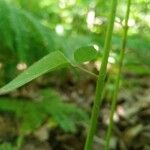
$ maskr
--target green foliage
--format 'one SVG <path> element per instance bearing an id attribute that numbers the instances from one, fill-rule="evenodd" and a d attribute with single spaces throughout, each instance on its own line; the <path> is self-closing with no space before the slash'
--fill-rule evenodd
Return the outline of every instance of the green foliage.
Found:
<path id="1" fill-rule="evenodd" d="M 17 7 L 13 2 L 13 1 L 6 2 L 6 0 L 1 0 L 0 3 L 0 19 L 2 20 L 0 24 L 0 35 L 1 33 L 0 40 L 0 53 L 1 53 L 0 57 L 0 61 L 7 63 L 9 62 L 7 61 L 6 57 L 11 54 L 11 65 L 14 61 L 14 65 L 18 62 L 22 61 L 28 63 L 26 64 L 30 64 L 37 60 L 48 53 L 57 49 L 57 50 L 61 50 L 68 55 L 72 51 L 71 49 L 75 50 L 75 49 L 89 44 L 89 36 L 88 38 L 85 36 L 81 35 L 81 37 L 75 37 L 77 36 L 71 37 L 60 37 L 55 33 L 45 26 L 41 24 L 41 20 L 38 19 L 29 12 Z M 28 4 L 26 1 L 19 1 L 20 4 L 21 2 L 21 6 L 27 5 L 28 8 Z M 39 3 L 40 1 L 39 2 L 31 0 L 30 4 L 32 4 L 29 6 L 35 6 L 35 3 Z"/>
<path id="2" fill-rule="evenodd" d="M 65 58 L 65 57 L 60 51 L 56 51 L 54 52 L 53 52 L 44 57 L 40 60 L 27 69 L 26 71 L 17 77 L 12 81 L 4 87 L 1 89 L 0 90 L 0 94 L 6 93 L 11 91 L 21 86 L 38 77 L 45 73 L 47 73 L 49 71 L 53 70 L 66 64 L 70 62 Z"/>
<path id="3" fill-rule="evenodd" d="M 56 52 L 53 52 L 44 57 L 37 62 L 35 63 L 31 66 L 24 72 L 18 76 L 13 80 L 9 83 L 0 89 L 0 94 L 4 94 L 9 92 L 17 88 L 18 88 L 23 85 L 40 76 L 46 73 L 54 70 L 58 68 L 62 68 L 60 67 L 65 66 L 68 64 L 72 65 L 72 64 L 67 57 L 64 56 L 62 52 L 58 51 L 54 51 Z M 92 47 L 83 47 L 81 48 L 76 50 L 74 56 L 75 56 L 75 60 L 74 63 L 79 63 L 87 61 L 89 61 L 97 56 L 96 50 Z M 74 64 L 73 65 L 74 67 Z"/>
<path id="4" fill-rule="evenodd" d="M 92 47 L 82 47 L 76 50 L 74 54 L 74 59 L 79 63 L 81 63 L 95 59 L 97 56 L 97 52 L 94 47 L 90 46 Z"/>
<path id="5" fill-rule="evenodd" d="M 48 32 L 48 29 L 41 24 L 38 20 L 29 13 L 14 6 L 4 0 L 0 0 L 0 20 L 2 20 L 0 24 L 0 35 L 1 33 L 0 40 L 0 47 L 1 57 L 8 56 L 8 53 L 12 54 L 11 58 L 19 61 L 23 61 L 29 63 L 29 64 L 43 56 L 48 53 L 50 49 L 53 50 L 53 44 L 51 32 Z M 6 51 L 7 56 L 2 53 L 5 52 Z"/>
<path id="6" fill-rule="evenodd" d="M 38 60 L 42 57 L 50 52 L 57 50 L 59 50 L 63 52 L 69 59 L 73 60 L 74 56 L 74 50 L 82 46 L 89 45 L 87 44 L 91 43 L 91 39 L 90 38 L 83 35 L 64 37 L 66 36 L 59 36 L 41 23 L 41 20 L 38 19 L 29 12 L 20 8 L 15 5 L 14 1 L 10 1 L 2 0 L 0 2 L 0 19 L 2 20 L 0 23 L 0 63 L 3 63 L 3 72 L 4 72 L 2 77 L 7 81 L 4 82 L 7 82 L 14 78 L 18 73 L 19 72 L 16 68 L 17 64 L 20 62 L 24 62 L 28 65 L 29 65 Z M 23 6 L 25 2 L 27 4 L 24 0 L 23 4 Z M 9 59 L 6 58 L 9 56 Z M 35 2 L 34 0 L 33 5 Z"/>
<path id="7" fill-rule="evenodd" d="M 53 118 L 57 121 L 60 126 L 63 129 L 68 132 L 69 131 L 75 132 L 76 130 L 76 123 L 82 122 L 87 122 L 88 120 L 88 115 L 82 110 L 76 106 L 72 104 L 63 103 L 61 100 L 60 96 L 56 95 L 56 94 L 53 90 L 50 94 L 49 90 L 46 90 L 42 93 L 45 98 L 45 100 L 43 104 L 44 109 L 45 107 L 45 112 L 52 115 Z M 51 97 L 51 101 L 49 100 Z"/>
<path id="8" fill-rule="evenodd" d="M 149 52 L 150 46 L 149 37 L 144 36 L 140 35 L 131 35 L 133 36 L 129 37 L 128 47 L 131 49 L 129 53 L 131 55 L 127 55 L 128 61 L 128 65 L 129 63 L 132 64 L 141 64 L 145 65 L 150 66 L 150 60 L 149 62 L 150 54 L 150 50 Z M 132 53 L 131 51 L 132 49 Z"/>
<path id="9" fill-rule="evenodd" d="M 5 0 L 1 0 L 0 3 L 0 21 L 1 19 L 0 26 L 0 63 L 4 63 L 3 67 L 5 79 L 5 81 L 8 81 L 14 77 L 19 73 L 16 69 L 18 62 L 24 62 L 28 65 L 29 65 L 50 52 L 55 50 L 55 45 L 52 37 L 56 35 L 46 27 L 42 25 L 38 19 L 28 12 L 17 7 L 12 3 L 8 2 Z M 8 58 L 9 55 L 9 60 Z"/>
<path id="10" fill-rule="evenodd" d="M 17 150 L 9 143 L 2 143 L 4 144 L 0 144 L 0 150 Z"/>
<path id="11" fill-rule="evenodd" d="M 82 35 L 78 34 L 77 36 L 73 36 L 61 37 L 55 37 L 56 44 L 57 42 L 58 44 L 56 48 L 58 50 L 60 49 L 64 54 L 64 55 L 72 61 L 74 61 L 74 55 L 75 51 L 81 47 L 84 47 L 88 45 L 92 45 L 92 40 L 91 38 L 84 35 Z"/>
<path id="12" fill-rule="evenodd" d="M 135 74 L 144 75 L 149 75 L 150 73 L 149 67 L 150 65 L 149 56 L 150 58 L 150 50 L 149 52 L 150 46 L 149 37 L 148 37 L 144 35 L 135 34 L 131 35 L 129 34 L 127 41 L 127 49 L 125 54 L 124 63 L 124 69 L 126 73 L 128 71 Z M 121 40 L 119 36 L 118 35 L 114 35 L 116 36 L 113 36 L 113 40 L 114 48 L 115 51 L 112 51 L 115 53 L 117 62 L 118 62 L 119 54 L 120 50 Z"/>
<path id="13" fill-rule="evenodd" d="M 88 115 L 82 110 L 76 106 L 72 104 L 68 104 L 63 102 L 61 97 L 54 90 L 50 89 L 45 89 L 40 92 L 40 96 L 34 101 L 29 101 L 25 99 L 14 99 L 6 98 L 4 97 L 0 98 L 0 109 L 1 111 L 5 111 L 15 113 L 16 117 L 21 120 L 20 128 L 20 132 L 23 134 L 31 133 L 34 130 L 39 127 L 43 122 L 49 118 L 53 118 L 53 119 L 64 131 L 69 132 L 75 132 L 77 128 L 76 128 L 78 123 L 87 122 L 88 120 Z"/>
<path id="14" fill-rule="evenodd" d="M 115 35 L 113 39 L 112 50 L 120 49 L 120 45 L 121 41 L 120 36 L 122 36 L 121 29 L 124 24 L 124 15 L 125 1 L 119 1 L 117 16 L 114 16 L 115 9 L 111 14 L 109 23 L 107 18 L 108 12 L 111 5 L 108 1 L 98 0 L 93 1 L 85 0 L 68 1 L 52 0 L 0 0 L 0 64 L 2 64 L 2 69 L 0 71 L 0 78 L 3 79 L 3 75 L 10 80 L 15 77 L 15 79 L 2 88 L 0 90 L 0 94 L 5 94 L 19 87 L 48 72 L 67 65 L 70 64 L 83 70 L 78 64 L 95 59 L 97 54 L 94 48 L 84 47 L 82 46 L 97 44 L 100 50 L 100 54 L 103 56 L 102 63 L 96 90 L 96 100 L 94 104 L 94 108 L 92 113 L 91 126 L 86 144 L 85 149 L 90 149 L 96 128 L 96 120 L 98 116 L 99 109 L 98 109 L 102 102 L 102 94 L 106 72 L 107 61 L 109 56 L 111 37 L 114 17 L 116 18 L 115 27 Z M 60 97 L 52 89 L 42 90 L 40 94 L 42 96 L 34 101 L 28 101 L 20 99 L 0 98 L 0 109 L 4 111 L 14 112 L 21 122 L 21 132 L 25 133 L 29 133 L 40 126 L 45 120 L 52 118 L 64 131 L 75 132 L 78 121 L 87 120 L 87 114 L 76 107 L 76 106 L 68 104 L 62 102 Z M 125 69 L 130 72 L 144 74 L 150 74 L 149 67 L 150 63 L 149 59 L 150 39 L 147 31 L 149 31 L 149 16 L 148 12 L 149 2 L 144 0 L 140 0 L 136 2 L 131 10 L 131 18 L 130 22 L 132 27 L 129 31 L 129 35 L 125 63 Z M 25 62 L 28 66 L 39 59 L 39 61 L 35 63 L 24 72 L 17 77 L 18 72 L 15 66 L 20 62 Z M 108 25 L 108 30 L 104 50 L 101 50 L 104 42 L 104 35 L 106 32 L 106 25 Z M 0 146 L 0 149 L 14 149 L 7 143 Z M 118 60 L 118 51 L 113 51 L 113 52 L 117 58 L 114 60 Z M 91 15 L 91 25 L 89 25 L 87 19 Z M 57 32 L 57 27 L 62 28 L 62 33 Z M 1 84 L 5 83 L 1 80 Z"/>

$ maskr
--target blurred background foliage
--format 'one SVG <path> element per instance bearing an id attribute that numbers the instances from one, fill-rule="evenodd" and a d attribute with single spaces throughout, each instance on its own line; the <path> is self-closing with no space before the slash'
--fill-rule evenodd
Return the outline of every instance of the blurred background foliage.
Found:
<path id="1" fill-rule="evenodd" d="M 24 0 L 0 0 L 0 19 L 2 20 L 0 24 L 0 30 L 1 34 L 0 39 L 0 63 L 6 62 L 3 65 L 4 72 L 9 75 L 7 80 L 12 77 L 13 78 L 18 72 L 14 73 L 15 67 L 19 62 L 24 62 L 29 65 L 43 56 L 48 53 L 55 50 L 62 50 L 67 56 L 72 57 L 72 52 L 77 48 L 83 46 L 90 45 L 94 45 L 101 53 L 105 35 L 107 23 L 107 19 L 109 7 L 109 1 L 97 0 L 90 1 L 88 0 L 54 0 L 50 1 L 46 0 L 30 0 L 32 1 Z M 150 19 L 149 10 L 150 4 L 148 0 L 141 0 L 137 1 L 133 1 L 129 23 L 130 28 L 129 33 L 126 61 L 125 61 L 129 68 L 135 68 L 130 65 L 139 65 L 133 70 L 142 73 L 149 73 L 148 69 L 149 63 L 148 59 L 144 58 L 149 58 L 150 54 L 149 50 L 150 46 L 149 37 Z M 126 1 L 119 1 L 114 31 L 112 51 L 113 55 L 118 54 L 120 47 L 121 40 L 122 34 L 122 29 L 124 22 L 124 17 L 126 5 L 125 6 Z M 10 59 L 6 59 L 9 54 Z M 141 72 L 137 69 L 144 70 Z"/>
<path id="2" fill-rule="evenodd" d="M 5 84 L 33 63 L 45 55 L 53 51 L 58 50 L 62 51 L 69 59 L 73 59 L 74 50 L 82 46 L 93 45 L 94 47 L 100 54 L 97 59 L 93 62 L 96 68 L 99 67 L 102 54 L 103 54 L 103 47 L 106 30 L 108 22 L 107 16 L 110 9 L 110 0 L 42 0 L 0 0 L 0 75 L 0 84 L 1 86 Z M 142 76 L 150 74 L 150 60 L 149 62 L 150 54 L 150 38 L 149 34 L 150 28 L 150 0 L 133 0 L 132 2 L 131 13 L 129 21 L 129 33 L 126 54 L 124 64 L 124 73 L 129 74 L 134 74 Z M 126 10 L 126 1 L 122 0 L 118 0 L 118 5 L 117 14 L 115 20 L 114 33 L 112 41 L 112 50 L 109 59 L 109 65 L 113 66 L 111 78 L 108 75 L 108 80 L 109 84 L 106 88 L 106 93 L 109 91 L 108 97 L 111 97 L 113 88 L 113 83 L 115 75 L 115 69 L 118 59 L 118 55 L 120 50 L 123 31 L 125 10 Z M 63 110 L 67 106 L 68 111 L 64 116 L 64 125 L 60 120 L 63 118 L 58 118 L 60 112 L 53 113 L 51 112 L 45 112 L 46 115 L 50 113 L 62 129 L 66 131 L 67 129 L 72 132 L 76 130 L 76 121 L 80 121 L 83 119 L 88 120 L 85 113 L 80 110 L 76 111 L 77 115 L 79 118 L 74 121 L 67 119 L 69 112 L 74 113 L 75 108 L 70 110 L 68 105 L 59 104 L 57 105 L 61 105 Z M 62 83 L 64 82 L 65 74 L 69 78 L 67 74 L 68 72 L 68 68 L 57 72 L 54 79 L 59 81 L 60 75 Z M 14 101 L 11 110 L 15 113 L 18 107 L 23 105 Z M 27 112 L 30 112 L 29 119 L 33 120 L 32 115 L 40 110 L 35 105 L 33 114 L 28 108 Z M 1 100 L 1 109 L 9 110 L 8 103 L 3 103 L 3 99 Z M 71 75 L 75 73 L 75 81 L 82 77 L 75 70 L 71 70 Z M 44 103 L 41 103 L 43 111 L 47 111 L 47 108 L 43 107 Z M 43 83 L 42 86 L 47 88 L 47 86 Z M 71 126 L 66 126 L 69 121 Z M 43 81 L 36 81 L 38 82 L 44 82 L 44 78 Z M 31 102 L 30 106 L 34 105 Z M 40 120 L 43 120 L 42 115 Z M 35 124 L 37 123 L 35 118 Z"/>

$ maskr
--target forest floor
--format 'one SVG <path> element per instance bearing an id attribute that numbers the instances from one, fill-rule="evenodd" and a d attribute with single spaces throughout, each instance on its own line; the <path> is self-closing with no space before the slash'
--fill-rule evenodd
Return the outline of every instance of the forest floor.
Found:
<path id="1" fill-rule="evenodd" d="M 114 126 L 112 139 L 110 144 L 112 150 L 150 150 L 150 77 L 146 76 L 139 76 L 131 74 L 124 75 L 124 80 L 123 85 L 119 92 L 117 106 L 114 118 L 115 125 Z M 73 103 L 84 109 L 89 112 L 91 109 L 93 104 L 96 79 L 92 77 L 81 72 L 76 76 L 73 75 L 72 71 L 68 71 L 63 79 L 58 76 L 61 74 L 54 74 L 49 80 L 43 78 L 35 84 L 32 84 L 20 90 L 17 96 L 28 97 L 32 97 L 33 93 L 39 88 L 46 86 L 50 86 L 57 90 L 66 100 L 66 102 Z M 78 129 L 77 133 L 73 134 L 64 132 L 61 128 L 54 128 L 49 131 L 45 124 L 33 134 L 27 136 L 22 148 L 22 150 L 83 150 L 85 139 L 86 132 L 84 127 L 80 126 Z M 93 150 L 103 150 L 104 138 L 109 121 L 109 114 L 111 97 L 110 86 L 109 90 L 105 92 L 104 101 L 102 108 L 100 112 L 100 116 L 98 122 L 98 126 L 97 133 L 94 139 Z M 16 125 L 14 121 L 9 114 L 0 113 L 0 138 L 1 142 L 4 140 L 13 139 L 16 134 Z"/>

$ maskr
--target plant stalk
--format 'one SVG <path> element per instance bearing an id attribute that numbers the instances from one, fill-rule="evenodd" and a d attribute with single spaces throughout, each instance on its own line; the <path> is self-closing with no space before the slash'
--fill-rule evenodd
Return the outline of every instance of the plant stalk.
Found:
<path id="1" fill-rule="evenodd" d="M 109 150 L 109 145 L 111 137 L 113 125 L 113 118 L 116 107 L 117 99 L 117 97 L 119 90 L 120 81 L 122 69 L 123 63 L 125 52 L 126 45 L 127 41 L 128 23 L 129 17 L 130 12 L 131 0 L 128 0 L 127 5 L 127 7 L 125 19 L 124 32 L 123 36 L 122 45 L 119 58 L 118 71 L 115 83 L 115 89 L 113 94 L 111 107 L 109 120 L 109 124 L 106 135 L 106 141 L 104 150 Z"/>
<path id="2" fill-rule="evenodd" d="M 103 102 L 102 95 L 104 88 L 104 83 L 106 75 L 107 66 L 109 54 L 111 46 L 111 42 L 113 30 L 115 17 L 117 5 L 117 0 L 112 0 L 111 3 L 111 11 L 109 17 L 109 21 L 107 29 L 105 41 L 104 46 L 104 54 L 102 59 L 102 63 L 100 69 L 98 78 L 96 86 L 96 91 L 94 103 L 92 110 L 91 118 L 90 123 L 90 124 L 86 140 L 84 150 L 91 150 L 92 148 L 93 139 L 96 131 L 97 122 L 100 109 L 102 102 Z"/>
<path id="3" fill-rule="evenodd" d="M 17 140 L 16 150 L 20 150 L 22 145 L 24 141 L 24 135 L 20 135 Z"/>

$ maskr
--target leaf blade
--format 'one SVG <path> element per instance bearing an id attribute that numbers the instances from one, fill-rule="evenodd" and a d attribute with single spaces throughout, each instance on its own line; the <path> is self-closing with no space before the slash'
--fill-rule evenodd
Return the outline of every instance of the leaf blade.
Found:
<path id="1" fill-rule="evenodd" d="M 74 58 L 77 63 L 82 63 L 88 61 L 90 61 L 96 58 L 97 56 L 97 52 L 93 46 L 85 46 L 87 47 L 82 47 L 78 49 L 74 52 Z"/>
<path id="2" fill-rule="evenodd" d="M 55 51 L 47 55 L 35 63 L 31 66 L 24 72 L 19 75 L 13 80 L 0 89 L 0 95 L 7 93 L 16 89 L 38 77 L 44 74 L 57 68 L 59 68 L 66 64 L 68 64 L 70 63 L 68 59 L 59 51 Z"/>

